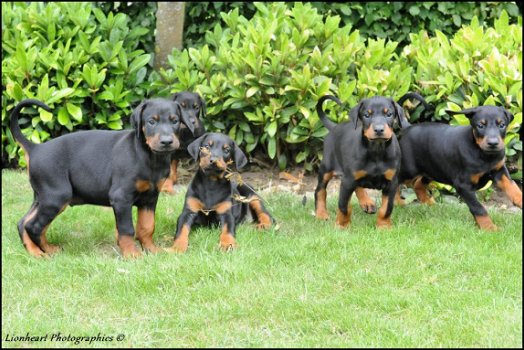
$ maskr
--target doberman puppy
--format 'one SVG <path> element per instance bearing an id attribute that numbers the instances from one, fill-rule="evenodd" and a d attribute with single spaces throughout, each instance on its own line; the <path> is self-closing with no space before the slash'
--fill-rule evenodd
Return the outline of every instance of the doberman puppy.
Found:
<path id="1" fill-rule="evenodd" d="M 180 138 L 180 147 L 171 155 L 171 165 L 170 174 L 164 183 L 162 190 L 164 192 L 173 193 L 173 186 L 177 179 L 177 168 L 179 160 L 188 157 L 187 146 L 197 138 L 203 135 L 206 131 L 204 126 L 200 118 L 204 118 L 206 114 L 206 104 L 202 97 L 197 93 L 182 91 L 174 94 L 171 98 L 174 101 L 178 102 L 181 107 L 183 124 L 181 125 Z"/>
<path id="2" fill-rule="evenodd" d="M 400 148 L 393 130 L 396 119 L 403 128 L 407 122 L 402 108 L 390 98 L 378 96 L 363 100 L 350 111 L 350 121 L 339 124 L 330 121 L 322 109 L 323 102 L 329 99 L 341 104 L 337 97 L 328 95 L 319 99 L 316 108 L 321 121 L 330 132 L 324 140 L 323 159 L 320 166 L 317 187 L 315 191 L 315 206 L 316 218 L 325 219 L 329 217 L 326 206 L 326 187 L 335 173 L 342 173 L 342 179 L 336 221 L 337 226 L 344 227 L 351 223 L 351 206 L 348 205 L 354 190 L 364 210 L 374 206 L 362 187 L 382 189 L 382 205 L 379 210 L 377 223 L 377 227 L 391 227 L 390 217 L 392 212 L 395 194 L 398 186 L 398 176 L 400 165 Z"/>
<path id="3" fill-rule="evenodd" d="M 505 164 L 505 148 L 504 139 L 508 124 L 513 120 L 514 116 L 502 107 L 490 106 L 481 106 L 456 112 L 447 110 L 449 114 L 464 114 L 470 121 L 470 126 L 450 126 L 446 124 L 430 122 L 413 125 L 403 131 L 400 141 L 402 152 L 402 162 L 399 181 L 414 187 L 418 200 L 423 203 L 431 204 L 435 201 L 428 195 L 426 186 L 432 180 L 453 186 L 456 190 L 458 195 L 465 201 L 474 217 L 478 226 L 485 230 L 497 230 L 486 210 L 476 197 L 475 191 L 485 186 L 489 180 L 493 180 L 507 195 L 516 206 L 522 208 L 522 192 L 511 178 Z"/>
<path id="4" fill-rule="evenodd" d="M 188 146 L 188 153 L 199 162 L 199 167 L 190 184 L 186 195 L 183 210 L 177 221 L 177 230 L 173 246 L 168 250 L 172 252 L 185 252 L 188 247 L 188 236 L 193 224 L 208 225 L 220 223 L 222 228 L 219 247 L 223 250 L 228 250 L 236 247 L 235 236 L 235 229 L 246 217 L 248 213 L 258 222 L 258 229 L 268 229 L 274 220 L 264 206 L 260 198 L 248 185 L 235 183 L 228 178 L 229 165 L 234 163 L 238 170 L 247 164 L 247 158 L 235 142 L 226 135 L 218 133 L 206 133 Z"/>
<path id="5" fill-rule="evenodd" d="M 403 108 L 403 103 L 408 100 L 413 98 L 419 101 L 421 105 L 414 107 L 416 108 L 422 105 L 423 109 L 420 116 L 427 118 L 430 113 L 434 112 L 434 107 L 427 103 L 425 99 L 419 94 L 415 92 L 408 92 L 400 98 L 396 103 Z M 376 212 L 376 208 L 374 203 L 363 188 L 357 187 L 356 192 L 360 206 L 365 213 L 371 214 Z M 401 133 L 397 133 L 399 127 L 405 128 L 411 125 L 404 114 L 402 117 L 401 123 L 396 123 L 393 125 L 397 127 L 393 128 L 396 133 L 397 137 L 399 137 Z M 396 198 L 398 203 L 403 203 L 398 190 Z"/>
<path id="6" fill-rule="evenodd" d="M 171 155 L 180 145 L 179 136 L 181 121 L 181 110 L 177 103 L 164 99 L 154 99 L 143 101 L 133 112 L 131 120 L 135 130 L 110 131 L 102 130 L 80 131 L 58 137 L 42 144 L 34 144 L 24 137 L 18 124 L 18 117 L 22 108 L 35 105 L 51 112 L 49 107 L 38 100 L 28 99 L 20 102 L 11 113 L 10 128 L 15 140 L 24 148 L 28 167 L 29 179 L 34 192 L 34 201 L 29 211 L 18 223 L 19 234 L 25 247 L 30 254 L 38 257 L 58 251 L 58 247 L 48 243 L 46 239 L 46 231 L 52 220 L 69 205 L 92 204 L 112 207 L 116 218 L 117 242 L 124 257 L 135 257 L 141 255 L 134 242 L 135 231 L 132 220 L 132 205 L 137 206 L 138 210 L 136 237 L 144 249 L 154 253 L 160 250 L 153 244 L 154 215 L 160 188 L 168 175 Z"/>

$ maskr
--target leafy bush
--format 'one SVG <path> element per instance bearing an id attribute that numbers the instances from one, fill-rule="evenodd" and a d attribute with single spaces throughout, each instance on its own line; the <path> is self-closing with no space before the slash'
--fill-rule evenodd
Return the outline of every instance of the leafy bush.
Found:
<path id="1" fill-rule="evenodd" d="M 503 11 L 499 19 L 494 21 L 494 26 L 486 29 L 480 25 L 477 19 L 473 18 L 471 25 L 461 29 L 450 39 L 438 30 L 432 39 L 425 31 L 410 35 L 411 44 L 405 47 L 401 57 L 415 68 L 414 89 L 419 91 L 428 101 L 436 104 L 435 119 L 450 122 L 450 116 L 445 113 L 445 109 L 459 110 L 481 105 L 496 105 L 503 106 L 514 114 L 515 118 L 509 126 L 506 139 L 507 155 L 511 156 L 522 150 L 522 144 L 518 137 L 522 118 L 522 28 L 521 19 L 518 25 L 510 25 L 507 13 Z M 464 115 L 456 115 L 451 120 L 452 124 L 470 124 Z"/>
<path id="2" fill-rule="evenodd" d="M 468 25 L 475 16 L 482 23 L 486 25 L 499 17 L 504 9 L 510 16 L 511 22 L 516 24 L 519 13 L 516 3 L 511 2 L 427 2 L 361 2 L 335 3 L 313 2 L 314 6 L 318 8 L 321 13 L 339 15 L 344 23 L 351 23 L 354 27 L 359 29 L 363 38 L 387 38 L 398 42 L 401 48 L 409 43 L 409 34 L 423 30 L 431 32 L 438 30 L 451 37 L 463 25 Z"/>
<path id="3" fill-rule="evenodd" d="M 2 84 L 5 88 L 2 94 L 2 144 L 3 158 L 14 159 L 22 152 L 13 140 L 8 127 L 9 112 L 17 102 L 25 98 L 38 98 L 57 111 L 52 114 L 42 110 L 28 119 L 21 119 L 23 133 L 34 142 L 41 142 L 73 130 L 97 128 L 121 129 L 133 104 L 146 93 L 142 86 L 147 72 L 146 66 L 152 57 L 137 48 L 140 38 L 149 33 L 148 29 L 136 26 L 130 29 L 129 18 L 124 14 L 105 14 L 91 3 L 5 3 L 2 10 L 2 30 L 3 34 L 2 57 Z M 22 166 L 25 162 L 23 157 L 18 157 Z"/>
<path id="4" fill-rule="evenodd" d="M 453 35 L 463 25 L 467 25 L 476 16 L 481 23 L 487 24 L 498 18 L 503 10 L 510 14 L 510 23 L 516 23 L 519 11 L 515 2 L 311 2 L 312 6 L 324 17 L 337 15 L 341 17 L 340 26 L 351 25 L 358 29 L 363 37 L 376 39 L 380 38 L 398 41 L 400 49 L 409 43 L 409 34 L 423 30 L 431 32 L 438 30 L 449 36 Z M 252 3 L 238 2 L 187 2 L 186 7 L 186 14 L 184 34 L 186 47 L 205 45 L 204 34 L 221 22 L 221 18 L 217 15 L 219 11 L 226 12 L 238 8 L 239 14 L 248 19 L 252 18 L 256 10 Z M 292 8 L 294 2 L 288 2 L 287 7 Z"/>
<path id="5" fill-rule="evenodd" d="M 450 40 L 439 30 L 432 39 L 425 31 L 410 36 L 411 44 L 406 47 L 399 58 L 396 53 L 397 42 L 362 38 L 358 30 L 352 31 L 349 25 L 340 28 L 340 16 L 328 16 L 323 18 L 311 4 L 296 3 L 290 10 L 285 3 L 254 3 L 258 11 L 250 21 L 240 15 L 238 9 L 222 15 L 224 27 L 216 25 L 213 30 L 206 33 L 206 44 L 199 49 L 175 50 L 169 59 L 170 69 L 151 75 L 150 93 L 164 95 L 174 91 L 195 90 L 205 96 L 208 102 L 208 119 L 204 121 L 210 129 L 227 132 L 249 152 L 260 150 L 278 163 L 281 168 L 294 163 L 303 163 L 308 170 L 321 158 L 321 143 L 327 131 L 319 121 L 314 108 L 319 97 L 328 93 L 336 94 L 345 103 L 346 111 L 361 99 L 373 95 L 385 95 L 397 99 L 407 91 L 418 91 L 430 101 L 437 104 L 436 113 L 431 119 L 448 121 L 444 108 L 466 108 L 472 105 L 493 104 L 503 105 L 515 115 L 506 139 L 510 156 L 521 148 L 517 135 L 521 122 L 522 83 L 520 69 L 522 38 L 519 25 L 510 25 L 507 13 L 503 11 L 493 28 L 484 29 L 474 17 L 471 25 L 460 30 Z M 332 111 L 333 119 L 340 121 L 348 117 L 344 113 L 338 116 Z M 419 115 L 414 113 L 410 119 L 416 122 Z"/>
<path id="6" fill-rule="evenodd" d="M 220 12 L 228 12 L 236 8 L 238 8 L 240 12 L 245 18 L 250 19 L 256 11 L 256 9 L 253 3 L 247 2 L 186 2 L 185 7 L 184 33 L 183 37 L 184 43 L 184 47 L 191 47 L 203 45 L 205 41 L 205 33 L 209 30 L 213 30 L 216 24 L 220 24 L 221 20 Z"/>
<path id="7" fill-rule="evenodd" d="M 397 98 L 407 92 L 410 86 L 412 70 L 405 62 L 399 62 L 395 51 L 397 43 L 380 39 L 363 41 L 358 30 L 352 31 L 349 25 L 339 28 L 340 16 L 328 16 L 324 19 L 309 3 L 297 3 L 290 10 L 285 3 L 254 3 L 258 11 L 250 21 L 240 15 L 238 9 L 221 14 L 226 28 L 216 25 L 213 30 L 206 33 L 206 44 L 199 50 L 192 48 L 181 51 L 175 50 L 169 59 L 170 69 L 151 75 L 151 94 L 165 95 L 171 91 L 196 90 L 208 99 L 208 128 L 226 132 L 249 152 L 258 147 L 272 159 L 277 159 L 281 169 L 292 163 L 303 163 L 308 169 L 321 155 L 321 143 L 327 131 L 320 122 L 314 108 L 319 97 L 328 93 L 335 93 L 346 103 L 346 107 L 353 106 L 362 98 L 377 94 L 388 95 Z M 347 118 L 345 114 L 335 118 L 340 120 Z"/>
<path id="8" fill-rule="evenodd" d="M 102 10 L 107 16 L 111 11 L 113 14 L 122 13 L 128 16 L 129 20 L 129 28 L 134 28 L 139 27 L 148 29 L 148 32 L 141 36 L 138 41 L 137 49 L 141 49 L 154 56 L 155 50 L 155 40 L 156 18 L 157 2 L 96 2 L 96 6 Z M 154 57 L 149 61 L 149 66 L 152 70 L 154 61 Z"/>

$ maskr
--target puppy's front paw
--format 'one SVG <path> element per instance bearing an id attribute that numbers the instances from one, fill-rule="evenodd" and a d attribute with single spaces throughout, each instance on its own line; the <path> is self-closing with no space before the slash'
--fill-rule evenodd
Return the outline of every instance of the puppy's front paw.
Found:
<path id="1" fill-rule="evenodd" d="M 237 244 L 234 238 L 231 234 L 222 234 L 220 238 L 219 247 L 221 250 L 226 252 L 234 249 L 237 248 Z"/>
<path id="2" fill-rule="evenodd" d="M 186 240 L 178 239 L 180 240 L 175 240 L 174 245 L 169 248 L 166 251 L 169 253 L 183 253 L 187 251 L 188 247 L 188 241 Z"/>

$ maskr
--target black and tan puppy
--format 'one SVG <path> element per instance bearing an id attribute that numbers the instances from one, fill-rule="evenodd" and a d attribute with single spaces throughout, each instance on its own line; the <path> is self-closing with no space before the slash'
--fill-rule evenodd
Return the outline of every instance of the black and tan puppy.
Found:
<path id="1" fill-rule="evenodd" d="M 326 187 L 335 173 L 341 174 L 342 178 L 336 220 L 337 226 L 344 227 L 351 223 L 351 208 L 349 204 L 353 191 L 357 192 L 361 206 L 366 210 L 374 210 L 374 203 L 367 196 L 363 188 L 373 188 L 382 190 L 382 204 L 378 214 L 377 227 L 390 227 L 395 194 L 398 186 L 398 178 L 401 154 L 399 145 L 393 130 L 396 121 L 403 127 L 407 125 L 403 110 L 393 99 L 378 96 L 363 100 L 350 111 L 350 121 L 338 125 L 328 119 L 321 106 L 325 100 L 330 99 L 340 104 L 342 103 L 334 96 L 324 96 L 317 102 L 317 112 L 323 124 L 330 132 L 326 137 L 324 141 L 323 159 L 320 166 L 317 187 L 315 191 L 315 216 L 320 219 L 327 219 L 329 215 L 326 206 Z"/>
<path id="2" fill-rule="evenodd" d="M 247 164 L 247 158 L 235 142 L 226 135 L 218 133 L 206 133 L 188 146 L 188 151 L 193 158 L 199 162 L 199 167 L 188 188 L 182 213 L 178 218 L 177 229 L 173 246 L 168 251 L 173 252 L 185 252 L 188 247 L 188 237 L 193 224 L 208 225 L 220 223 L 222 229 L 220 237 L 220 249 L 227 250 L 236 247 L 235 236 L 235 227 L 243 221 L 248 213 L 256 220 L 258 229 L 268 229 L 274 220 L 264 206 L 258 195 L 246 184 L 238 184 L 228 179 L 229 165 L 234 164 L 238 170 Z M 239 195 L 246 200 L 240 200 Z"/>
<path id="3" fill-rule="evenodd" d="M 173 153 L 171 159 L 171 168 L 169 177 L 166 180 L 162 189 L 163 192 L 173 193 L 173 186 L 177 179 L 177 168 L 179 160 L 189 156 L 187 149 L 188 145 L 206 132 L 205 128 L 201 119 L 205 117 L 206 113 L 206 104 L 202 97 L 197 93 L 184 91 L 176 93 L 171 97 L 172 100 L 177 102 L 181 107 L 183 124 L 182 125 L 180 133 L 180 148 Z"/>
<path id="4" fill-rule="evenodd" d="M 143 102 L 133 111 L 132 120 L 135 130 L 110 131 L 104 130 L 80 131 L 65 135 L 41 144 L 34 144 L 24 137 L 18 124 L 18 117 L 22 107 L 37 106 L 50 111 L 49 107 L 37 100 L 25 100 L 19 103 L 12 112 L 10 122 L 11 132 L 16 140 L 25 150 L 30 182 L 34 192 L 34 201 L 29 211 L 18 223 L 19 234 L 26 249 L 32 256 L 40 256 L 58 251 L 58 247 L 49 244 L 46 239 L 46 231 L 52 220 L 69 205 L 92 204 L 113 207 L 117 231 L 117 242 L 124 257 L 141 255 L 134 242 L 135 233 L 132 220 L 132 206 L 138 206 L 138 215 L 136 237 L 144 249 L 153 252 L 160 250 L 153 243 L 155 212 L 159 191 L 169 173 L 171 155 L 180 145 L 179 136 L 181 121 L 181 113 L 179 105 L 173 101 L 162 99 L 151 99 Z"/>
<path id="5" fill-rule="evenodd" d="M 505 164 L 505 148 L 504 139 L 508 125 L 514 118 L 512 114 L 503 108 L 494 106 L 482 106 L 457 112 L 451 111 L 446 112 L 450 114 L 464 114 L 470 121 L 470 126 L 451 126 L 439 123 L 423 123 L 414 125 L 404 130 L 400 142 L 402 153 L 402 163 L 399 181 L 413 186 L 420 202 L 429 204 L 433 204 L 433 198 L 428 196 L 426 187 L 429 182 L 433 180 L 453 186 L 456 190 L 458 195 L 466 202 L 479 227 L 486 230 L 497 230 L 483 205 L 477 199 L 475 191 L 485 186 L 489 180 L 493 180 L 507 195 L 516 206 L 522 208 L 522 192 L 511 178 Z"/>

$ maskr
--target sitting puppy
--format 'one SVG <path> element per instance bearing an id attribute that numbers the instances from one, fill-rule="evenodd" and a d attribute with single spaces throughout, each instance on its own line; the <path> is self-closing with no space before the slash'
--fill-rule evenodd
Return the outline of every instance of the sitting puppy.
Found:
<path id="1" fill-rule="evenodd" d="M 144 249 L 153 252 L 160 251 L 153 243 L 154 215 L 160 188 L 169 173 L 169 164 L 172 152 L 180 146 L 179 136 L 181 121 L 181 111 L 179 105 L 173 101 L 162 99 L 145 100 L 133 111 L 132 120 L 135 130 L 110 131 L 102 130 L 80 131 L 65 135 L 41 144 L 34 144 L 24 137 L 18 124 L 18 117 L 22 108 L 34 105 L 50 111 L 49 107 L 40 101 L 28 99 L 19 103 L 11 113 L 10 128 L 14 138 L 21 145 L 25 152 L 30 182 L 34 192 L 34 200 L 29 212 L 17 223 L 20 237 L 26 249 L 31 255 L 39 257 L 47 253 L 55 253 L 59 248 L 48 243 L 46 239 L 46 231 L 53 219 L 69 205 L 92 204 L 112 207 L 115 215 L 117 231 L 117 242 L 124 257 L 133 257 L 141 254 L 134 244 L 135 231 L 132 220 L 132 206 L 138 206 L 138 215 L 136 237 Z"/>
<path id="2" fill-rule="evenodd" d="M 173 252 L 185 252 L 188 247 L 188 236 L 193 224 L 206 225 L 220 223 L 222 228 L 220 239 L 220 249 L 228 250 L 236 247 L 235 236 L 235 227 L 244 220 L 248 211 L 257 222 L 259 229 L 268 229 L 274 220 L 265 208 L 259 196 L 248 186 L 244 184 L 236 184 L 228 179 L 229 164 L 235 163 L 237 170 L 247 164 L 247 158 L 234 141 L 226 135 L 218 133 L 206 133 L 188 146 L 188 152 L 195 160 L 199 161 L 199 168 L 188 188 L 182 213 L 178 218 L 177 229 L 173 246 L 168 251 Z M 246 201 L 238 199 L 239 195 L 247 199 Z"/>
<path id="3" fill-rule="evenodd" d="M 181 125 L 180 138 L 181 146 L 171 155 L 171 165 L 170 174 L 164 183 L 162 190 L 162 192 L 173 193 L 173 186 L 177 179 L 177 168 L 179 160 L 189 156 L 187 150 L 188 145 L 196 139 L 205 133 L 205 128 L 200 118 L 204 118 L 206 114 L 206 105 L 204 100 L 198 93 L 186 92 L 177 92 L 170 98 L 181 106 L 183 124 Z"/>
<path id="4" fill-rule="evenodd" d="M 493 180 L 507 195 L 516 206 L 522 209 L 522 192 L 511 178 L 505 164 L 505 146 L 504 141 L 507 125 L 513 120 L 514 116 L 503 108 L 494 106 L 482 106 L 457 112 L 451 111 L 446 112 L 450 114 L 464 114 L 470 121 L 470 126 L 450 126 L 446 124 L 429 122 L 414 125 L 404 130 L 400 142 L 402 153 L 402 164 L 399 178 L 400 182 L 412 185 L 420 202 L 430 204 L 434 203 L 433 198 L 428 196 L 426 187 L 429 182 L 433 180 L 455 187 L 457 193 L 466 203 L 480 228 L 486 230 L 497 230 L 486 210 L 476 197 L 475 191 L 485 186 L 489 180 Z"/>
<path id="5" fill-rule="evenodd" d="M 393 130 L 394 124 L 398 121 L 403 128 L 407 122 L 402 108 L 396 103 L 392 99 L 378 96 L 363 100 L 350 111 L 350 121 L 337 125 L 329 119 L 322 109 L 322 104 L 327 98 L 341 104 L 336 97 L 327 95 L 321 98 L 317 104 L 317 112 L 323 124 L 331 132 L 325 137 L 324 144 L 323 159 L 320 166 L 317 187 L 315 191 L 315 216 L 320 219 L 328 219 L 326 204 L 326 189 L 329 182 L 336 172 L 343 175 L 340 192 L 336 220 L 337 226 L 344 227 L 350 224 L 351 214 L 351 208 L 348 204 L 355 189 L 361 205 L 365 210 L 374 210 L 374 204 L 366 194 L 363 187 L 382 189 L 382 205 L 379 210 L 377 223 L 377 227 L 390 227 L 395 194 L 398 186 L 398 177 L 400 165 L 400 148 Z"/>

